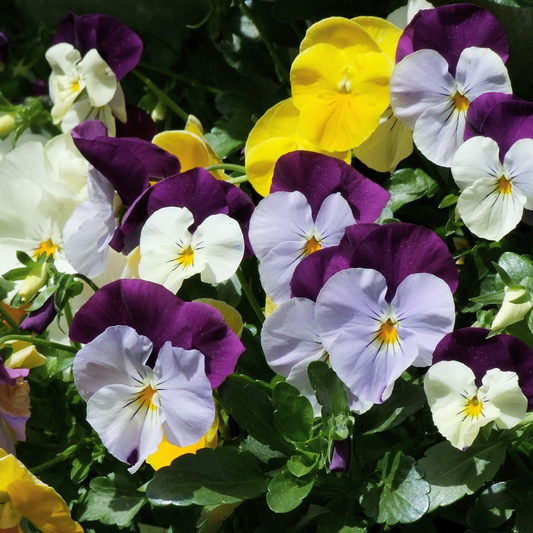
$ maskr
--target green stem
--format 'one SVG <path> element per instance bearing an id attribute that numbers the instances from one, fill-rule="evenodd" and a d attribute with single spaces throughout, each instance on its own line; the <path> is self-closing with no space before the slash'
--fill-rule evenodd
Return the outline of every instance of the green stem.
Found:
<path id="1" fill-rule="evenodd" d="M 80 274 L 81 273 L 77 273 L 72 276 L 76 279 L 79 279 L 86 283 L 94 292 L 98 292 L 99 288 L 94 282 L 84 275 Z"/>
<path id="2" fill-rule="evenodd" d="M 56 348 L 68 352 L 75 353 L 79 350 L 77 348 L 50 341 L 36 337 L 34 337 L 27 335 L 18 335 L 15 334 L 11 335 L 7 335 L 0 338 L 0 346 L 6 342 L 14 340 L 18 340 L 28 342 L 33 344 L 37 346 L 44 346 L 52 348 Z"/>
<path id="3" fill-rule="evenodd" d="M 239 3 L 246 16 L 250 19 L 256 28 L 261 38 L 265 44 L 277 68 L 277 72 L 280 83 L 289 83 L 290 75 L 276 49 L 270 41 L 263 30 L 262 26 L 253 14 L 250 8 L 246 5 L 245 0 L 238 0 Z"/>
<path id="4" fill-rule="evenodd" d="M 154 71 L 177 80 L 198 89 L 217 95 L 221 94 L 223 91 L 217 88 L 203 84 L 203 83 L 196 80 L 190 79 L 180 74 L 163 68 L 157 67 L 145 62 L 140 62 L 138 65 L 143 68 Z"/>
<path id="5" fill-rule="evenodd" d="M 248 300 L 253 309 L 261 324 L 265 321 L 264 313 L 256 298 L 251 289 L 241 269 L 240 266 L 236 273 L 237 277 Z"/>
<path id="6" fill-rule="evenodd" d="M 158 87 L 147 77 L 141 73 L 137 69 L 133 69 L 133 73 L 140 79 L 141 79 L 148 89 L 150 90 L 162 101 L 177 115 L 186 122 L 188 119 L 188 114 L 177 104 L 163 91 Z"/>
<path id="7" fill-rule="evenodd" d="M 7 322 L 11 328 L 15 330 L 15 331 L 19 331 L 19 328 L 17 324 L 4 308 L 1 304 L 0 306 L 0 314 L 3 320 Z"/>
<path id="8" fill-rule="evenodd" d="M 62 452 L 58 454 L 52 459 L 35 467 L 30 469 L 33 474 L 37 475 L 55 465 L 67 459 L 75 453 L 83 444 L 77 444 L 71 446 Z"/>
<path id="9" fill-rule="evenodd" d="M 248 182 L 248 180 L 247 176 L 237 176 L 239 177 L 231 178 L 225 181 L 237 185 L 243 183 Z"/>
<path id="10" fill-rule="evenodd" d="M 245 173 L 246 171 L 244 166 L 240 165 L 233 164 L 221 163 L 222 164 L 217 164 L 211 165 L 204 167 L 206 171 L 219 170 L 227 170 L 240 172 Z"/>

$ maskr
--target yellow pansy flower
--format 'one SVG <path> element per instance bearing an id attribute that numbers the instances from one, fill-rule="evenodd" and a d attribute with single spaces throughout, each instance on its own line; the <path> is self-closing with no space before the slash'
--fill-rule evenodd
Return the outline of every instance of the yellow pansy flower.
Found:
<path id="1" fill-rule="evenodd" d="M 300 110 L 299 133 L 311 142 L 325 150 L 334 151 L 348 150 L 363 143 L 378 126 L 381 115 L 389 104 L 388 85 L 394 62 L 380 47 L 363 27 L 355 22 L 334 16 L 311 27 L 303 42 L 303 50 L 294 61 L 291 71 L 291 82 L 294 105 Z"/>
<path id="2" fill-rule="evenodd" d="M 275 164 L 281 155 L 297 150 L 315 151 L 341 159 L 348 163 L 352 160 L 350 150 L 339 152 L 329 152 L 311 143 L 298 133 L 299 111 L 294 105 L 292 99 L 289 98 L 277 104 L 268 110 L 257 122 L 248 137 L 245 149 L 245 160 L 246 174 L 249 181 L 256 191 L 263 196 L 267 196 L 270 191 Z"/>
<path id="3" fill-rule="evenodd" d="M 205 167 L 222 163 L 222 161 L 214 151 L 204 137 L 203 128 L 199 120 L 190 114 L 184 130 L 165 131 L 155 136 L 152 142 L 177 157 L 181 164 L 181 171 L 183 172 L 198 167 L 205 168 Z M 226 180 L 230 177 L 221 170 L 210 171 L 214 177 L 221 180 Z"/>
<path id="4" fill-rule="evenodd" d="M 83 528 L 71 518 L 67 504 L 55 490 L 42 482 L 36 477 L 18 460 L 13 456 L 0 449 L 0 533 L 22 533 L 22 529 L 19 524 L 22 518 L 26 518 L 36 527 L 44 533 L 83 533 Z"/>

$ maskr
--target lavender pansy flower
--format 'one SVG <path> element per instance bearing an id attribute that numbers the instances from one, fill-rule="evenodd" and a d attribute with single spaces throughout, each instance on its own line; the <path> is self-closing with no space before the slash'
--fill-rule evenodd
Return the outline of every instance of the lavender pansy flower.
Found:
<path id="1" fill-rule="evenodd" d="M 525 209 L 533 210 L 533 104 L 517 99 L 505 99 L 493 96 L 489 99 L 483 100 L 482 105 L 476 106 L 473 121 L 474 127 L 478 130 L 479 135 L 468 139 L 458 150 L 452 162 L 452 173 L 457 184 L 462 191 L 457 204 L 459 213 L 470 230 L 480 237 L 496 241 L 502 238 L 518 225 Z"/>
<path id="2" fill-rule="evenodd" d="M 198 350 L 188 350 L 172 346 L 169 340 L 159 350 L 155 363 L 151 367 L 147 363 L 153 348 L 152 342 L 129 326 L 117 325 L 108 328 L 78 352 L 73 365 L 74 380 L 80 394 L 87 402 L 87 419 L 101 437 L 103 443 L 114 456 L 130 465 L 129 472 L 135 472 L 150 455 L 156 452 L 164 434 L 169 443 L 182 447 L 194 444 L 207 432 L 215 416 L 215 411 L 210 382 L 206 376 L 204 358 Z"/>
<path id="3" fill-rule="evenodd" d="M 511 93 L 511 84 L 504 63 L 507 57 L 507 42 L 503 30 L 495 18 L 486 10 L 469 4 L 448 6 L 420 12 L 413 20 L 400 40 L 397 56 L 398 63 L 391 77 L 391 104 L 396 116 L 413 130 L 415 143 L 424 155 L 436 164 L 450 166 L 454 154 L 463 141 L 467 109 L 474 99 L 487 92 Z M 435 32 L 434 27 L 440 27 L 442 31 Z"/>
<path id="4" fill-rule="evenodd" d="M 425 366 L 430 364 L 433 350 L 442 337 L 453 329 L 455 314 L 453 297 L 449 287 L 443 280 L 432 274 L 422 273 L 408 275 L 398 286 L 391 301 L 385 297 L 390 290 L 385 277 L 376 270 L 365 268 L 351 268 L 340 272 L 330 278 L 318 295 L 315 312 L 318 333 L 327 352 L 333 369 L 351 392 L 359 398 L 374 403 L 382 403 L 390 396 L 395 381 L 410 365 Z"/>
<path id="5" fill-rule="evenodd" d="M 372 222 L 378 217 L 390 195 L 378 185 L 365 178 L 354 169 L 342 161 L 315 152 L 297 151 L 282 156 L 275 167 L 270 195 L 263 199 L 256 208 L 250 224 L 250 239 L 255 253 L 260 262 L 260 274 L 265 291 L 275 303 L 280 303 L 290 298 L 290 281 L 295 268 L 302 259 L 323 248 L 334 246 L 339 243 L 346 227 L 358 222 Z M 287 213 L 286 217 L 280 217 L 278 213 Z"/>
<path id="6" fill-rule="evenodd" d="M 233 372 L 239 356 L 244 350 L 242 343 L 227 325 L 220 313 L 211 306 L 198 302 L 184 302 L 161 285 L 143 280 L 123 279 L 112 282 L 98 290 L 79 310 L 74 316 L 69 332 L 70 337 L 74 342 L 89 343 L 110 326 L 121 325 L 132 327 L 139 334 L 147 337 L 153 344 L 152 354 L 148 363 L 152 368 L 160 349 L 168 340 L 173 347 L 200 351 L 205 357 L 206 374 L 213 388 L 218 387 L 225 377 Z"/>

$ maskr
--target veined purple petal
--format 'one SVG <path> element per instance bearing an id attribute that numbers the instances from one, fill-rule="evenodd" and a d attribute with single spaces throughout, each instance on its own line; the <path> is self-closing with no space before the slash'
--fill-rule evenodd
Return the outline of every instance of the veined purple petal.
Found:
<path id="1" fill-rule="evenodd" d="M 501 93 L 484 93 L 476 98 L 471 102 L 467 111 L 465 131 L 464 136 L 465 141 L 472 137 L 482 135 L 482 126 L 485 119 L 488 114 L 495 106 L 501 102 L 509 100 L 520 100 L 519 98 L 511 94 Z"/>
<path id="2" fill-rule="evenodd" d="M 505 371 L 511 371 L 516 372 L 519 378 L 519 383 L 528 400 L 528 409 L 533 408 L 533 350 L 519 339 L 510 335 L 497 335 L 487 339 L 490 330 L 479 328 L 463 328 L 450 333 L 441 340 L 435 349 L 433 356 L 433 364 L 442 361 L 457 360 L 471 368 L 476 377 L 476 385 L 481 387 L 481 380 L 488 370 L 495 368 Z"/>
<path id="3" fill-rule="evenodd" d="M 55 318 L 57 314 L 54 304 L 54 295 L 51 295 L 39 309 L 29 312 L 27 316 L 21 321 L 20 328 L 38 334 L 42 334 Z"/>
<path id="4" fill-rule="evenodd" d="M 225 377 L 233 372 L 239 356 L 244 350 L 242 343 L 226 324 L 222 316 L 217 310 L 206 304 L 195 302 L 184 302 L 161 285 L 143 280 L 123 279 L 108 284 L 95 293 L 80 309 L 75 315 L 69 331 L 70 338 L 75 341 L 87 344 L 110 326 L 119 325 L 126 325 L 135 329 L 139 335 L 145 335 L 154 345 L 153 353 L 155 357 L 165 342 L 170 341 L 173 346 L 187 349 L 196 349 L 203 353 L 206 359 L 206 373 L 213 387 L 218 386 Z M 150 364 L 154 363 L 151 357 Z"/>
<path id="5" fill-rule="evenodd" d="M 418 50 L 427 49 L 435 50 L 445 58 L 448 63 L 450 73 L 455 76 L 455 70 L 459 57 L 464 49 L 471 47 L 489 48 L 496 52 L 505 63 L 508 57 L 508 44 L 505 31 L 497 19 L 487 10 L 471 4 L 456 4 L 440 6 L 434 9 L 421 11 L 411 22 L 407 27 L 399 42 L 396 58 L 397 64 L 408 54 Z"/>
<path id="6" fill-rule="evenodd" d="M 323 154 L 303 150 L 288 153 L 279 158 L 274 171 L 272 182 L 271 193 L 281 191 L 291 192 L 296 191 L 303 193 L 311 207 L 314 220 L 326 197 L 338 191 L 349 203 L 356 220 L 362 222 L 374 222 L 379 216 L 390 196 L 382 187 L 366 178 L 352 167 L 343 161 Z"/>
<path id="7" fill-rule="evenodd" d="M 110 16 L 98 14 L 90 14 L 78 16 L 71 12 L 66 15 L 60 23 L 53 38 L 52 45 L 64 42 L 72 44 L 83 56 L 91 49 L 97 49 L 100 55 L 111 68 L 119 80 L 135 67 L 139 61 L 143 50 L 143 44 L 138 35 L 122 22 Z"/>
<path id="8" fill-rule="evenodd" d="M 111 182 L 125 204 L 130 205 L 149 187 L 150 177 L 165 178 L 179 173 L 180 163 L 176 157 L 150 142 L 135 138 L 116 138 L 101 134 L 103 124 L 98 121 L 88 121 L 73 129 L 72 136 L 76 146 L 87 160 Z"/>

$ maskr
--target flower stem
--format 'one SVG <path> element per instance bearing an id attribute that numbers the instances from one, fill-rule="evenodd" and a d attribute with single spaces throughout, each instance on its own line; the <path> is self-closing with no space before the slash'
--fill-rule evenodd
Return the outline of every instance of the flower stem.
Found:
<path id="1" fill-rule="evenodd" d="M 19 328 L 17 324 L 14 320 L 4 308 L 1 304 L 0 306 L 0 313 L 1 317 L 4 321 L 8 323 L 12 330 L 19 331 Z"/>
<path id="2" fill-rule="evenodd" d="M 239 3 L 246 16 L 250 19 L 256 28 L 260 36 L 267 48 L 275 64 L 278 78 L 281 83 L 289 83 L 290 77 L 289 73 L 276 49 L 266 35 L 261 25 L 252 12 L 250 8 L 246 5 L 245 0 L 238 0 Z"/>
<path id="3" fill-rule="evenodd" d="M 240 172 L 245 173 L 245 167 L 241 165 L 222 163 L 221 164 L 217 164 L 211 165 L 204 167 L 206 171 L 219 170 L 227 170 Z"/>
<path id="4" fill-rule="evenodd" d="M 0 338 L 0 345 L 12 340 L 18 340 L 22 341 L 29 342 L 37 346 L 42 346 L 59 349 L 67 352 L 76 353 L 78 350 L 78 348 L 61 344 L 29 335 L 18 335 L 15 334 L 11 335 L 7 335 Z"/>
<path id="5" fill-rule="evenodd" d="M 77 444 L 71 446 L 62 452 L 58 454 L 52 459 L 41 464 L 29 470 L 35 475 L 37 475 L 51 467 L 65 460 L 69 457 L 73 455 L 81 446 L 81 444 Z"/>
<path id="6" fill-rule="evenodd" d="M 264 312 L 259 304 L 248 283 L 240 266 L 236 273 L 237 277 L 248 300 L 260 322 L 262 325 L 265 320 Z"/>
<path id="7" fill-rule="evenodd" d="M 84 275 L 80 274 L 81 273 L 77 273 L 73 275 L 74 278 L 79 279 L 86 283 L 94 292 L 98 292 L 99 288 L 94 282 Z"/>
<path id="8" fill-rule="evenodd" d="M 163 91 L 158 87 L 147 77 L 141 73 L 137 69 L 133 69 L 132 72 L 140 79 L 141 79 L 148 89 L 150 90 L 162 101 L 177 115 L 186 122 L 188 119 L 188 114 L 177 104 Z"/>
<path id="9" fill-rule="evenodd" d="M 233 184 L 237 185 L 243 183 L 248 182 L 248 179 L 246 175 L 242 176 L 238 176 L 233 178 L 230 178 L 227 180 L 226 181 Z"/>

